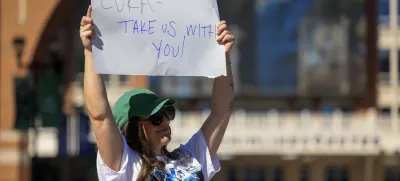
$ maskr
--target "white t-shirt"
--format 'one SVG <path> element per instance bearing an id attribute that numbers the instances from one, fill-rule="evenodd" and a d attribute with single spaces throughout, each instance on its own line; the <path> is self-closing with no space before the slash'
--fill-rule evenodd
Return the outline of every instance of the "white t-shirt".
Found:
<path id="1" fill-rule="evenodd" d="M 179 160 L 171 160 L 166 157 L 157 157 L 157 159 L 166 163 L 165 170 L 154 169 L 149 174 L 148 180 L 161 180 L 170 181 L 174 180 L 191 181 L 209 181 L 220 169 L 220 165 L 218 157 L 217 155 L 212 159 L 203 135 L 201 131 L 198 131 L 187 143 L 174 150 L 175 153 L 179 154 Z M 109 168 L 103 161 L 99 152 L 97 155 L 97 170 L 99 181 L 136 181 L 141 168 L 141 159 L 138 153 L 130 148 L 127 144 L 125 137 L 121 135 L 123 139 L 124 147 L 120 170 L 117 172 Z"/>

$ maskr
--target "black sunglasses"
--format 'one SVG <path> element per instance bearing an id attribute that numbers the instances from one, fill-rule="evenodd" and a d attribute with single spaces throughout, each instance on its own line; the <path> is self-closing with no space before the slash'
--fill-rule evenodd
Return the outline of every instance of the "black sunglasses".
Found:
<path id="1" fill-rule="evenodd" d="M 162 123 L 163 117 L 164 116 L 169 120 L 171 121 L 174 120 L 175 116 L 175 111 L 176 111 L 174 107 L 169 105 L 167 106 L 163 106 L 158 112 L 151 116 L 150 115 L 150 120 L 154 126 L 158 126 Z"/>

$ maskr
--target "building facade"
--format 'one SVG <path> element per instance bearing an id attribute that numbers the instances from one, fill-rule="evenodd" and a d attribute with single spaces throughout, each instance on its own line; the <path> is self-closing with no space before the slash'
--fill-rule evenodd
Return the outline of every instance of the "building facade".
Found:
<path id="1" fill-rule="evenodd" d="M 238 180 L 315 181 L 325 180 L 334 181 L 356 180 L 373 181 L 400 180 L 400 161 L 398 156 L 400 147 L 397 111 L 392 112 L 391 115 L 380 114 L 374 102 L 377 102 L 377 107 L 388 107 L 394 110 L 398 109 L 397 93 L 398 87 L 396 71 L 391 71 L 389 84 L 381 82 L 377 88 L 373 81 L 368 84 L 369 97 L 364 100 L 366 107 L 373 106 L 361 116 L 355 113 L 345 113 L 339 110 L 329 115 L 306 111 L 282 113 L 276 110 L 251 111 L 239 109 L 235 111 L 219 152 L 222 168 L 213 180 Z M 82 67 L 82 56 L 78 29 L 80 18 L 86 11 L 88 1 L 48 0 L 19 0 L 17 1 L 0 1 L 0 97 L 1 101 L 0 108 L 0 174 L 0 181 L 31 180 L 34 172 L 32 157 L 45 160 L 60 157 L 60 131 L 51 126 L 42 126 L 45 122 L 39 120 L 32 124 L 39 124 L 36 130 L 30 129 L 21 131 L 16 129 L 16 122 L 18 118 L 15 79 L 26 78 L 28 85 L 38 89 L 40 73 L 47 72 L 55 51 L 62 57 L 61 86 L 62 104 L 60 108 L 64 114 L 67 139 L 65 151 L 68 157 L 77 157 L 82 149 L 81 137 L 94 144 L 93 133 L 89 131 L 87 135 L 80 135 L 80 113 L 77 108 L 84 108 L 84 101 L 82 87 L 82 74 L 76 74 Z M 377 1 L 365 0 L 369 23 L 368 28 L 370 36 L 367 44 L 371 57 L 375 56 L 373 47 L 390 50 L 392 64 L 396 67 L 399 45 L 397 41 L 397 9 L 391 8 L 390 26 L 379 27 L 379 41 L 377 42 L 373 31 L 377 13 L 376 5 Z M 173 121 L 173 140 L 169 147 L 175 147 L 184 142 L 199 128 L 209 110 L 205 109 L 200 112 L 183 111 L 178 113 L 177 119 Z M 133 88 L 150 86 L 148 78 L 140 76 L 112 76 L 105 77 L 109 100 L 112 105 L 122 93 Z M 72 165 L 67 169 L 59 162 L 51 162 L 53 167 L 60 168 L 58 176 L 52 180 L 74 180 L 71 175 Z M 369 57 L 367 65 L 374 72 L 374 59 Z M 397 7 L 397 0 L 390 0 L 391 7 Z M 34 170 L 43 174 L 43 170 Z"/>

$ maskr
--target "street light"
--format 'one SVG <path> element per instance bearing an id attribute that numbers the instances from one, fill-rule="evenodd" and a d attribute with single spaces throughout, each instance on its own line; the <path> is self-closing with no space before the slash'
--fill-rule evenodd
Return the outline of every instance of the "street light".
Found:
<path id="1" fill-rule="evenodd" d="M 13 43 L 16 50 L 17 56 L 17 62 L 18 68 L 21 68 L 22 66 L 22 57 L 24 49 L 25 43 L 25 38 L 21 36 L 17 36 L 16 38 L 15 36 Z"/>

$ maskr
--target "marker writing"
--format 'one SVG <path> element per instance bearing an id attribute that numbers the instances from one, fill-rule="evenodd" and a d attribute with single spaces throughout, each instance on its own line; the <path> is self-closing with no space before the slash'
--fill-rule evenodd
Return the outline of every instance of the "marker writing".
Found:
<path id="1" fill-rule="evenodd" d="M 162 40 L 160 40 L 157 44 L 153 42 L 152 44 L 154 47 L 157 53 L 157 58 L 158 60 L 162 57 L 160 56 L 176 58 L 180 53 L 182 58 L 183 56 L 184 49 L 185 45 L 186 37 L 185 35 L 183 38 L 182 44 L 180 45 L 172 45 L 168 43 L 166 43 Z"/>
<path id="2" fill-rule="evenodd" d="M 132 33 L 145 34 L 150 34 L 150 35 L 154 33 L 153 28 L 154 30 L 154 24 L 152 24 L 156 22 L 156 20 L 151 20 L 147 21 L 141 20 L 124 20 L 126 21 L 121 21 L 117 23 L 120 24 L 124 24 L 124 33 L 128 33 L 128 29 L 132 29 Z"/>

